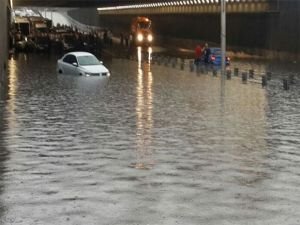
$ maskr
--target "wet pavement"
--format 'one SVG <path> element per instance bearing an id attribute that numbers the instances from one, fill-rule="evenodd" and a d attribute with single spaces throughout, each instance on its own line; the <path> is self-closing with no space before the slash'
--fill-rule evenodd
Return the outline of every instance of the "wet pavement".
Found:
<path id="1" fill-rule="evenodd" d="M 224 81 L 209 74 L 191 73 L 186 66 L 185 70 L 155 64 L 125 59 L 104 60 L 104 64 L 111 70 L 111 77 L 81 77 L 56 74 L 56 57 L 44 55 L 21 55 L 9 61 L 9 89 L 6 99 L 0 101 L 0 225 L 93 225 L 97 224 L 110 225 L 222 225 L 293 225 L 300 224 L 300 100 L 299 82 L 288 91 L 283 90 L 280 78 L 288 74 L 297 72 L 297 68 L 259 62 L 234 62 L 232 67 L 237 66 L 245 70 L 254 68 L 262 73 L 272 69 L 275 77 L 266 89 L 255 83 L 242 84 L 240 77 Z"/>

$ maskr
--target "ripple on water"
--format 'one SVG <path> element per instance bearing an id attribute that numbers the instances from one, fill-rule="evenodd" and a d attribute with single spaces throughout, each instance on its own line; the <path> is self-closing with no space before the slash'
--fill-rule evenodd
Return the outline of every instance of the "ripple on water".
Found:
<path id="1" fill-rule="evenodd" d="M 0 103 L 0 224 L 6 225 L 51 224 L 162 224 L 166 225 L 181 224 L 269 224 L 282 225 L 299 224 L 298 217 L 300 201 L 299 166 L 300 156 L 298 152 L 300 144 L 299 88 L 294 88 L 287 92 L 282 91 L 279 74 L 286 74 L 289 69 L 264 63 L 248 62 L 235 62 L 232 67 L 238 66 L 245 70 L 255 66 L 257 74 L 271 69 L 276 74 L 269 87 L 263 89 L 257 84 L 241 84 L 240 78 L 234 78 L 222 86 L 219 78 L 202 74 L 198 76 L 189 72 L 157 65 L 139 64 L 133 61 L 115 59 L 107 64 L 112 72 L 111 78 L 91 79 L 84 77 L 62 76 L 55 73 L 56 59 L 43 55 L 19 56 L 17 61 L 10 61 L 9 99 Z"/>

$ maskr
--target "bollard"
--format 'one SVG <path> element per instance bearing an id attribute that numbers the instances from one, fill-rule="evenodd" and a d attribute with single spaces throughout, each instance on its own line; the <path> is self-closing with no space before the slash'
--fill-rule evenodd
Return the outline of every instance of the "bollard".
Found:
<path id="1" fill-rule="evenodd" d="M 287 79 L 283 79 L 283 86 L 284 90 L 289 90 L 289 83 Z"/>
<path id="2" fill-rule="evenodd" d="M 246 72 L 243 72 L 242 75 L 242 81 L 243 83 L 247 83 L 248 76 Z"/>
<path id="3" fill-rule="evenodd" d="M 267 80 L 270 81 L 272 77 L 272 74 L 269 70 L 267 73 Z"/>
<path id="4" fill-rule="evenodd" d="M 227 80 L 230 80 L 231 78 L 231 70 L 227 70 L 226 73 Z"/>
<path id="5" fill-rule="evenodd" d="M 213 69 L 212 74 L 213 72 L 213 76 L 217 76 L 217 70 L 215 69 Z"/>
<path id="6" fill-rule="evenodd" d="M 251 69 L 249 71 L 249 78 L 254 79 L 254 71 L 255 70 Z"/>
<path id="7" fill-rule="evenodd" d="M 177 63 L 177 59 L 175 57 L 172 61 L 172 68 L 175 68 Z"/>
<path id="8" fill-rule="evenodd" d="M 268 86 L 267 85 L 267 78 L 264 74 L 262 77 L 262 87 Z"/>
<path id="9" fill-rule="evenodd" d="M 190 61 L 190 72 L 194 72 L 194 62 L 192 61 Z"/>
<path id="10" fill-rule="evenodd" d="M 239 76 L 239 69 L 238 68 L 234 68 L 234 76 Z"/>
<path id="11" fill-rule="evenodd" d="M 184 71 L 184 64 L 185 66 L 184 62 L 185 64 L 184 59 L 181 59 L 181 66 L 180 66 L 182 71 L 183 69 Z"/>

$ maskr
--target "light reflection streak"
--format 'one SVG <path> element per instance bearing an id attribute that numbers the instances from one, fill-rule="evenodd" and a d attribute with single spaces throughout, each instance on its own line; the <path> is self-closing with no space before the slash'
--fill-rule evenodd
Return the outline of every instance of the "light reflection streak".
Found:
<path id="1" fill-rule="evenodd" d="M 153 105 L 153 92 L 152 88 L 153 82 L 153 78 L 150 65 L 151 65 L 152 48 L 148 48 L 147 55 L 147 64 L 142 65 L 143 57 L 142 50 L 141 46 L 137 48 L 138 67 L 137 88 L 136 86 L 137 94 L 136 108 L 137 122 L 137 132 L 136 130 L 137 141 L 136 162 L 132 167 L 139 169 L 148 169 L 152 168 L 154 163 L 152 155 L 151 145 L 152 139 L 152 135 L 153 119 L 152 115 Z"/>
<path id="2" fill-rule="evenodd" d="M 14 99 L 16 94 L 17 84 L 18 79 L 17 74 L 17 67 L 16 62 L 13 58 L 9 60 L 9 84 L 8 82 L 9 88 L 9 93 L 8 91 L 9 97 L 10 99 Z"/>
<path id="3" fill-rule="evenodd" d="M 8 110 L 10 114 L 9 125 L 11 128 L 16 126 L 16 116 L 15 112 L 16 110 L 16 97 L 18 81 L 17 70 L 17 66 L 16 61 L 12 58 L 8 61 L 9 69 L 8 90 L 8 99 L 9 97 L 8 106 Z"/>

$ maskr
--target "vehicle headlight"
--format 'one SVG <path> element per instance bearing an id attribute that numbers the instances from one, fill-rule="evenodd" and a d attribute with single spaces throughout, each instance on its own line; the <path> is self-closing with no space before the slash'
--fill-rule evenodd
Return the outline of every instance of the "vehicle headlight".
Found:
<path id="1" fill-rule="evenodd" d="M 140 32 L 137 36 L 137 40 L 140 42 L 143 41 L 143 36 Z"/>
<path id="2" fill-rule="evenodd" d="M 153 37 L 152 34 L 148 34 L 147 38 L 149 42 L 152 42 L 153 41 Z"/>

